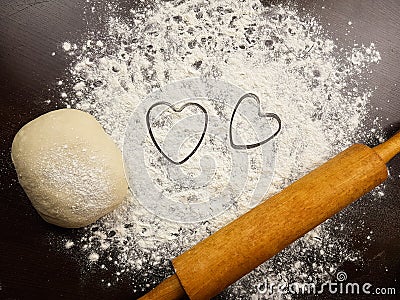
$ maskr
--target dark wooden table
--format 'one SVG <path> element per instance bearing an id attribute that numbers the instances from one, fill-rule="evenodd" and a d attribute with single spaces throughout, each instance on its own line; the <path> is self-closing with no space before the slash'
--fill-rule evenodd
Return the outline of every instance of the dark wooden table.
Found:
<path id="1" fill-rule="evenodd" d="M 96 272 L 81 281 L 81 265 L 67 253 L 55 250 L 49 243 L 48 235 L 74 236 L 79 234 L 79 230 L 64 230 L 45 223 L 35 212 L 19 184 L 10 157 L 10 148 L 13 137 L 24 124 L 42 114 L 62 106 L 57 101 L 59 94 L 56 88 L 56 80 L 66 78 L 65 69 L 70 61 L 62 55 L 51 56 L 52 51 L 61 51 L 61 41 L 74 40 L 87 31 L 87 24 L 96 21 L 83 14 L 85 1 L 73 0 L 65 1 L 3 0 L 0 6 L 0 161 L 0 230 L 1 234 L 0 251 L 0 299 L 134 299 L 139 295 L 132 292 L 129 276 L 109 289 L 100 283 Z M 400 82 L 400 0 L 348 0 L 306 1 L 293 1 L 319 18 L 322 24 L 330 23 L 327 29 L 344 44 L 352 45 L 355 41 L 368 44 L 373 40 L 382 56 L 382 61 L 374 70 L 369 83 L 378 87 L 372 98 L 372 105 L 381 109 L 371 109 L 371 118 L 381 117 L 386 133 L 390 135 L 400 128 Z M 400 157 L 396 157 L 389 165 L 392 177 L 388 180 L 385 195 L 381 200 L 367 197 L 351 206 L 346 212 L 348 233 L 356 249 L 366 247 L 364 254 L 365 264 L 361 266 L 349 264 L 343 266 L 352 281 L 367 282 L 383 287 L 396 287 L 399 295 L 400 267 Z M 363 242 L 370 229 L 375 233 L 373 240 L 367 245 Z M 352 21 L 353 27 L 346 36 L 347 22 Z M 134 4 L 127 1 L 120 2 L 128 8 Z M 44 99 L 53 99 L 49 104 L 44 104 Z M 363 229 L 359 230 L 360 223 L 364 223 Z M 373 299 L 383 299 L 377 296 Z"/>

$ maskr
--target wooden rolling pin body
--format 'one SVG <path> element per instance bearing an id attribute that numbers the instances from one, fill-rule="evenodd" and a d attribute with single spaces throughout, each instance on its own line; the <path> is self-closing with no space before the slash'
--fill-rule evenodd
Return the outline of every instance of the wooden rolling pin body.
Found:
<path id="1" fill-rule="evenodd" d="M 364 145 L 358 144 L 352 146 L 274 196 L 218 231 L 172 261 L 176 274 L 172 276 L 164 283 L 143 297 L 143 299 L 179 299 L 186 293 L 190 299 L 209 299 L 283 249 L 291 243 L 365 194 L 384 181 L 387 177 L 387 169 L 385 163 L 400 151 L 400 132 L 395 137 L 383 144 L 372 149 Z M 168 289 L 164 288 L 167 282 Z"/>

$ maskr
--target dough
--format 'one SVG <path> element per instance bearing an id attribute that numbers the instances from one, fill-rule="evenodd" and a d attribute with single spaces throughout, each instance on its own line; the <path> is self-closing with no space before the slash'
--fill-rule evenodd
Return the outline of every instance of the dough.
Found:
<path id="1" fill-rule="evenodd" d="M 60 226 L 70 228 L 76 228 L 88 225 L 111 211 L 121 203 L 127 194 L 128 187 L 125 177 L 121 152 L 93 116 L 87 113 L 72 109 L 60 109 L 43 115 L 27 124 L 16 134 L 12 146 L 12 157 L 18 176 L 19 181 L 38 213 L 48 222 Z"/>

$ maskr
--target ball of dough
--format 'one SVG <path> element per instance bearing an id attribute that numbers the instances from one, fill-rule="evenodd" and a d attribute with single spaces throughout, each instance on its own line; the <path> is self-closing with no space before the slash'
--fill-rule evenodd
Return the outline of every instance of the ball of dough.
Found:
<path id="1" fill-rule="evenodd" d="M 128 189 L 123 166 L 122 154 L 111 138 L 107 135 L 99 123 L 89 114 L 75 109 L 60 109 L 43 115 L 27 124 L 16 134 L 12 146 L 12 157 L 18 176 L 19 181 L 38 213 L 48 222 L 60 226 L 70 228 L 76 228 L 88 225 L 111 211 L 119 205 L 125 197 Z"/>

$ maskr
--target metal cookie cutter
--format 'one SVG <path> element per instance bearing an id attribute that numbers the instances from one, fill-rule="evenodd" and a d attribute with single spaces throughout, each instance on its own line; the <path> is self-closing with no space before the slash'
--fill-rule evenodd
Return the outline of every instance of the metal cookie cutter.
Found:
<path id="1" fill-rule="evenodd" d="M 261 113 L 261 108 L 260 101 L 258 97 L 258 96 L 252 93 L 246 93 L 239 99 L 234 109 L 230 120 L 229 131 L 229 137 L 231 146 L 235 149 L 250 149 L 255 148 L 262 145 L 266 143 L 272 139 L 280 132 L 281 128 L 281 120 L 279 116 L 277 114 L 273 113 Z M 278 124 L 278 129 L 272 135 L 265 139 L 259 142 L 252 144 L 237 144 L 233 141 L 232 132 L 232 126 L 234 117 L 238 108 L 242 101 L 246 99 L 247 98 L 252 98 L 256 100 L 258 104 L 258 114 L 261 118 L 262 117 L 272 118 L 276 120 Z"/>
<path id="2" fill-rule="evenodd" d="M 197 103 L 192 102 L 188 102 L 183 105 L 179 108 L 177 108 L 172 104 L 168 102 L 164 101 L 159 101 L 161 102 L 154 103 L 148 110 L 146 114 L 146 122 L 149 133 L 152 140 L 155 146 L 162 155 L 170 162 L 174 164 L 179 165 L 185 163 L 190 157 L 194 155 L 194 154 L 200 146 L 204 138 L 207 129 L 208 123 L 208 118 L 209 120 L 208 114 L 205 108 L 201 105 Z M 195 106 L 199 108 L 203 112 L 205 116 L 205 120 L 203 129 L 202 134 L 198 142 L 192 151 L 183 159 L 179 161 L 176 161 L 172 159 L 165 153 L 157 142 L 155 138 L 151 127 L 150 120 L 150 114 L 152 109 L 161 105 L 165 105 L 172 109 L 175 112 L 179 112 L 183 111 L 186 107 L 191 106 Z"/>

